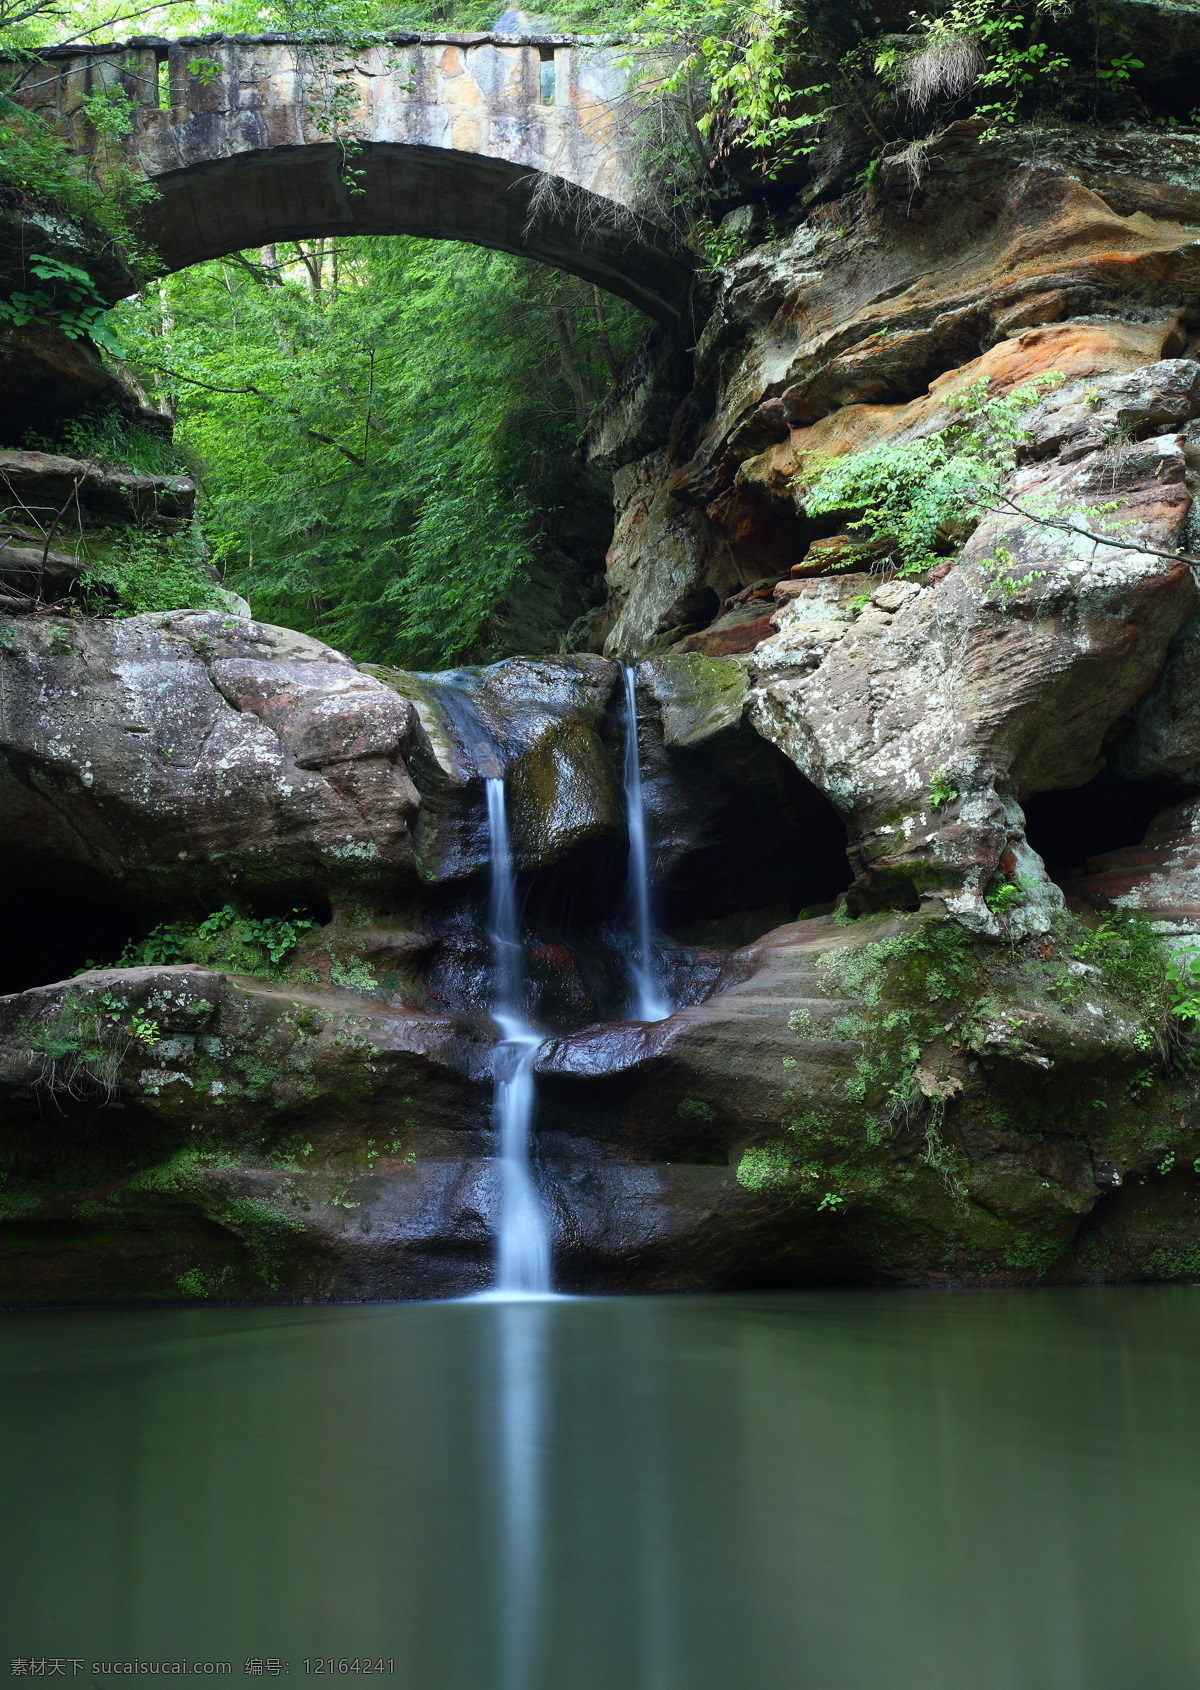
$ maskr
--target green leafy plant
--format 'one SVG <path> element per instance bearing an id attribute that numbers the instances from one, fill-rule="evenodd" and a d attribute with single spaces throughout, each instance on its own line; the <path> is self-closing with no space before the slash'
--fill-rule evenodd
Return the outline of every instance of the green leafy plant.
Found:
<path id="1" fill-rule="evenodd" d="M 994 914 L 1007 915 L 1020 906 L 1025 897 L 1025 892 L 1019 883 L 1007 880 L 998 880 L 986 891 L 984 900 L 988 909 Z"/>
<path id="2" fill-rule="evenodd" d="M 58 284 L 53 290 L 44 288 L 13 292 L 7 300 L 0 300 L 0 321 L 8 321 L 18 328 L 34 322 L 57 327 L 71 339 L 89 338 L 116 356 L 122 356 L 122 350 L 109 325 L 107 304 L 99 294 L 88 272 L 47 255 L 33 254 L 28 261 L 29 268 L 39 279 Z"/>
<path id="3" fill-rule="evenodd" d="M 20 30 L 4 30 L 0 19 L 1 44 L 7 64 L 0 81 L 0 181 L 24 200 L 81 220 L 90 236 L 114 244 L 135 271 L 150 268 L 151 256 L 143 247 L 138 228 L 138 216 L 157 191 L 124 156 L 121 141 L 131 128 L 135 105 L 119 84 L 106 82 L 79 97 L 76 110 L 79 123 L 69 131 L 58 128 L 53 113 L 44 116 L 30 99 L 30 75 L 40 62 Z M 58 26 L 63 10 L 53 4 L 29 6 L 27 16 Z"/>
<path id="4" fill-rule="evenodd" d="M 988 397 L 986 379 L 971 385 L 951 401 L 964 419 L 939 434 L 900 444 L 890 443 L 830 460 L 810 457 L 796 478 L 807 514 L 815 516 L 837 513 L 854 518 L 873 544 L 884 543 L 899 575 L 919 575 L 963 543 L 984 510 L 996 504 L 1003 479 L 1015 467 L 1017 448 L 1026 436 L 1022 417 L 1047 389 L 1062 381 L 1061 375 L 1047 374 L 1000 397 Z"/>
<path id="5" fill-rule="evenodd" d="M 197 57 L 188 61 L 186 68 L 188 75 L 195 77 L 205 88 L 220 74 L 220 66 L 218 62 L 204 57 Z"/>
<path id="6" fill-rule="evenodd" d="M 363 992 L 371 992 L 377 990 L 379 985 L 378 979 L 362 961 L 335 958 L 331 963 L 330 976 L 332 983 L 347 990 Z"/>
<path id="7" fill-rule="evenodd" d="M 133 1050 L 155 1046 L 160 1038 L 158 1021 L 133 1008 L 117 994 L 107 991 L 97 996 L 73 989 L 64 993 L 52 1018 L 25 1028 L 29 1048 L 43 1060 L 34 1081 L 35 1090 L 60 1104 L 64 1101 L 113 1103 L 119 1094 L 121 1069 Z"/>
<path id="8" fill-rule="evenodd" d="M 165 534 L 150 528 L 124 528 L 103 536 L 89 534 L 86 539 L 87 566 L 73 593 L 89 612 L 123 617 L 179 609 L 221 608 L 223 601 L 204 554 L 203 542 L 197 526 L 178 534 Z"/>
<path id="9" fill-rule="evenodd" d="M 942 767 L 933 771 L 928 788 L 928 797 L 930 805 L 935 811 L 942 811 L 959 798 L 960 794 L 946 770 Z"/>
<path id="10" fill-rule="evenodd" d="M 189 963 L 241 973 L 277 976 L 305 933 L 318 924 L 295 910 L 289 917 L 254 918 L 243 914 L 228 904 L 195 923 L 180 922 L 159 924 L 143 939 L 128 946 L 116 966 L 133 967 Z"/>
<path id="11" fill-rule="evenodd" d="M 159 1029 L 157 1021 L 130 1009 L 127 1003 L 110 992 L 105 992 L 100 996 L 97 1012 L 100 1022 L 111 1028 L 125 1027 L 132 1042 L 151 1047 L 159 1042 Z"/>
<path id="12" fill-rule="evenodd" d="M 87 412 L 65 420 L 54 436 L 26 433 L 24 444 L 29 448 L 59 453 L 113 468 L 129 468 L 160 476 L 191 475 L 194 467 L 186 462 L 167 432 L 130 418 L 118 410 L 109 408 Z"/>
<path id="13" fill-rule="evenodd" d="M 1192 1026 L 1200 1025 L 1200 955 L 1193 953 L 1182 953 L 1172 957 L 1166 967 L 1166 977 L 1171 993 L 1170 1010 L 1176 1019 Z"/>

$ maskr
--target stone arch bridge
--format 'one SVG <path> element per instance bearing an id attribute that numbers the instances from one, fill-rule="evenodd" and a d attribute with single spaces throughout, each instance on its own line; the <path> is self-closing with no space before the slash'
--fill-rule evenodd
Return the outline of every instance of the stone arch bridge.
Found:
<path id="1" fill-rule="evenodd" d="M 105 86 L 120 86 L 134 103 L 132 131 L 120 145 L 129 162 L 159 189 L 145 216 L 145 233 L 169 271 L 246 248 L 317 236 L 407 234 L 464 241 L 529 256 L 595 283 L 663 321 L 678 320 L 686 310 L 693 266 L 668 232 L 636 211 L 630 158 L 621 141 L 621 100 L 629 84 L 620 49 L 580 37 L 493 35 L 394 35 L 357 53 L 280 35 L 200 37 L 173 42 L 148 37 L 113 46 L 48 48 L 20 73 L 17 97 L 89 151 L 95 144 L 80 101 Z"/>

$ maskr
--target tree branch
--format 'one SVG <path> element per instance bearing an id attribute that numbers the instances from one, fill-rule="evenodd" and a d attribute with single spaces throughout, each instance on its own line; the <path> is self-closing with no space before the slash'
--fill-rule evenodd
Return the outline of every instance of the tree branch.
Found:
<path id="1" fill-rule="evenodd" d="M 271 397 L 255 386 L 235 387 L 227 387 L 217 386 L 174 371 L 164 366 L 151 363 L 146 366 L 164 374 L 174 380 L 179 380 L 212 392 L 235 395 L 248 394 L 257 396 L 269 403 L 274 403 Z"/>
<path id="2" fill-rule="evenodd" d="M 1128 539 L 1112 538 L 1069 522 L 1038 514 L 1026 509 L 1005 494 L 998 494 L 998 498 L 1003 506 L 1035 524 L 1079 536 L 1096 544 L 1109 546 L 1119 550 L 1133 551 L 1171 561 L 1200 565 L 1200 556 L 1180 551 L 1170 552 L 1163 549 L 1144 545 Z M 1005 514 L 999 506 L 990 505 L 982 507 L 993 514 Z"/>
<path id="3" fill-rule="evenodd" d="M 306 433 L 311 437 L 334 448 L 361 469 L 366 469 L 366 460 L 331 438 L 309 426 Z"/>

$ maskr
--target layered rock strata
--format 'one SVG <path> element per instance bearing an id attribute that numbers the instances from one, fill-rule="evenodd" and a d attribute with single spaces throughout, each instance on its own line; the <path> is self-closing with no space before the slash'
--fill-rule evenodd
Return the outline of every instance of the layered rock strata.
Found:
<path id="1" fill-rule="evenodd" d="M 0 1015 L 0 1295 L 11 1302 L 146 1297 L 337 1297 L 451 1294 L 487 1284 L 498 1195 L 490 1121 L 485 780 L 506 778 L 540 1050 L 537 1172 L 566 1289 L 637 1289 L 824 1282 L 985 1283 L 1200 1275 L 1200 1112 L 1184 950 L 1200 935 L 1200 735 L 1193 498 L 1200 461 L 1200 159 L 1192 137 L 1040 130 L 980 148 L 978 126 L 952 125 L 931 149 L 921 184 L 885 170 L 872 198 L 826 206 L 729 266 L 694 358 L 657 332 L 589 440 L 593 464 L 613 473 L 619 508 L 606 607 L 577 631 L 598 650 L 430 677 L 359 667 L 321 642 L 221 610 L 134 617 L 15 616 L 0 645 L 0 783 L 11 932 L 46 934 L 13 950 Z M 1010 475 L 979 519 L 944 537 L 937 566 L 900 576 L 860 511 L 808 512 L 812 466 L 876 445 L 908 446 L 954 426 L 964 394 L 1001 399 L 1042 376 Z M 658 1025 L 627 1022 L 621 660 L 633 659 L 665 971 L 681 1008 Z M 226 930 L 241 947 L 237 965 L 196 960 Z M 105 941 L 73 926 L 104 905 Z"/>

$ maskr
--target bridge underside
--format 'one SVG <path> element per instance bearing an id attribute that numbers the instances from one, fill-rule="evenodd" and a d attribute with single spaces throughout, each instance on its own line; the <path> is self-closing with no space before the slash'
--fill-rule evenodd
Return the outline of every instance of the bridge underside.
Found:
<path id="1" fill-rule="evenodd" d="M 592 282 L 661 321 L 679 321 L 686 311 L 693 271 L 687 256 L 673 249 L 667 234 L 597 195 L 573 186 L 530 209 L 538 174 L 503 160 L 438 147 L 369 142 L 351 162 L 357 193 L 343 177 L 341 149 L 334 143 L 281 146 L 239 153 L 153 176 L 159 196 L 145 212 L 145 232 L 168 270 L 175 271 L 204 260 L 281 241 L 339 235 L 412 235 L 462 241 L 532 258 Z"/>

